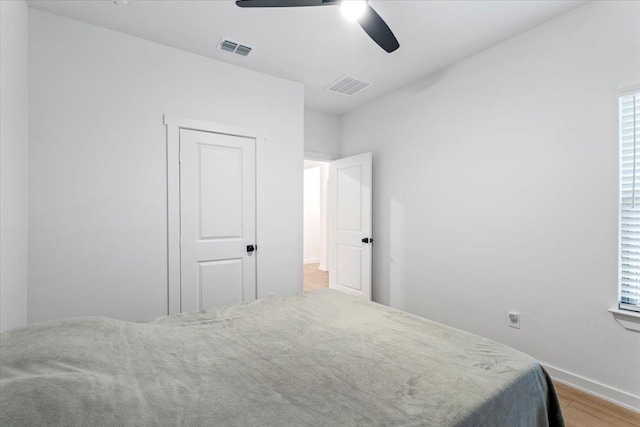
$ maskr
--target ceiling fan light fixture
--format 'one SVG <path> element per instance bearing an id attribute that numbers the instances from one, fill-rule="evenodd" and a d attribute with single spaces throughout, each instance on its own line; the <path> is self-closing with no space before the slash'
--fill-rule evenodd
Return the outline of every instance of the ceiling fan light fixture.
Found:
<path id="1" fill-rule="evenodd" d="M 355 20 L 369 37 L 384 50 L 389 53 L 393 52 L 399 48 L 399 44 L 395 36 L 383 18 L 368 4 L 368 0 L 258 0 L 236 0 L 236 6 L 244 8 L 272 8 L 321 6 L 340 5 L 340 9 L 343 15 L 351 20 Z"/>
<path id="2" fill-rule="evenodd" d="M 366 9 L 367 4 L 367 0 L 343 0 L 340 5 L 340 10 L 343 16 L 350 20 L 354 21 L 361 17 L 364 13 Z"/>

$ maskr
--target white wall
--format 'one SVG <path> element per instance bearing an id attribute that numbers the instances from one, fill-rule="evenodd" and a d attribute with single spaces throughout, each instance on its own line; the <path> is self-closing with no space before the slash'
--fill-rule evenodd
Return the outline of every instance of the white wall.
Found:
<path id="1" fill-rule="evenodd" d="M 328 160 L 337 159 L 339 152 L 340 130 L 340 117 L 335 115 L 314 110 L 304 109 L 304 148 L 305 152 L 310 158 L 317 159 Z"/>
<path id="2" fill-rule="evenodd" d="M 374 246 L 373 299 L 511 345 L 567 373 L 566 377 L 595 387 L 602 383 L 611 397 L 640 410 L 640 334 L 623 329 L 606 310 L 617 304 L 617 94 L 619 89 L 640 82 L 640 2 L 593 2 L 347 114 L 342 119 L 341 156 L 370 151 L 374 152 Z M 521 330 L 507 327 L 508 309 L 521 311 Z"/>
<path id="3" fill-rule="evenodd" d="M 102 315 L 123 319 L 143 319 L 167 314 L 167 238 L 166 129 L 162 122 L 164 113 L 256 129 L 268 137 L 265 150 L 267 205 L 260 208 L 269 229 L 263 230 L 259 253 L 269 268 L 259 272 L 269 293 L 290 294 L 302 290 L 302 192 L 303 140 L 303 89 L 301 85 L 47 13 L 30 10 L 30 194 L 29 323 L 72 316 Z"/>
<path id="4" fill-rule="evenodd" d="M 28 201 L 28 28 L 28 9 L 25 1 L 0 1 L 0 331 L 26 325 L 27 319 Z"/>

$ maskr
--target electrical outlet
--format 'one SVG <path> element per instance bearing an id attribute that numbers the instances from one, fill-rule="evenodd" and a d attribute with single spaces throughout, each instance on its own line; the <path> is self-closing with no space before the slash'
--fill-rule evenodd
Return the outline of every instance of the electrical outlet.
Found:
<path id="1" fill-rule="evenodd" d="M 509 311 L 509 326 L 518 329 L 520 329 L 520 313 L 513 311 Z"/>

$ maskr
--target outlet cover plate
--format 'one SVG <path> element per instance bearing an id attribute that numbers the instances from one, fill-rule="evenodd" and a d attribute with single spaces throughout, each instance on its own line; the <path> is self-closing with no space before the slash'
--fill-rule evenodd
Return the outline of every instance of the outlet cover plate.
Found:
<path id="1" fill-rule="evenodd" d="M 513 311 L 509 311 L 509 326 L 518 329 L 520 329 L 520 313 L 518 312 Z"/>

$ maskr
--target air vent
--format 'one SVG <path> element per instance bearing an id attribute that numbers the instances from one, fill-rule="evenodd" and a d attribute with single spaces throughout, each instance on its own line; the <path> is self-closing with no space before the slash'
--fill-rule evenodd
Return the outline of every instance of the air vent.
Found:
<path id="1" fill-rule="evenodd" d="M 237 43 L 229 41 L 230 40 L 223 40 L 220 45 L 220 49 L 225 50 L 223 51 L 233 52 L 237 49 L 238 45 Z"/>
<path id="2" fill-rule="evenodd" d="M 360 92 L 365 89 L 371 85 L 371 83 L 351 77 L 346 76 L 331 84 L 326 90 L 337 93 L 349 96 L 352 96 Z"/>
<path id="3" fill-rule="evenodd" d="M 244 45 L 239 45 L 235 52 L 236 54 L 247 57 L 246 56 L 252 51 L 252 48 Z"/>
<path id="4" fill-rule="evenodd" d="M 220 42 L 218 46 L 219 49 L 230 53 L 234 53 L 243 57 L 247 57 L 253 48 L 239 43 L 234 41 L 223 38 Z"/>

